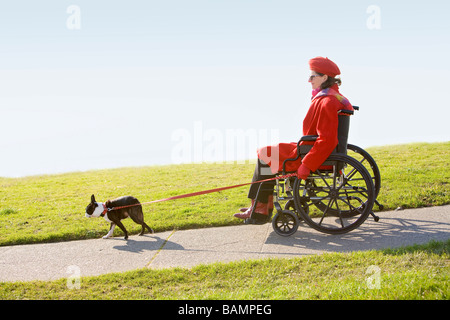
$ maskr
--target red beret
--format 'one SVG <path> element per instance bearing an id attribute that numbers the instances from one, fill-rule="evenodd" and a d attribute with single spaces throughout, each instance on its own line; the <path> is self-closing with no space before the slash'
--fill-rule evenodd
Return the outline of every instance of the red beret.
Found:
<path id="1" fill-rule="evenodd" d="M 336 75 L 340 75 L 340 71 L 337 65 L 332 61 L 327 58 L 321 57 L 312 58 L 309 62 L 310 69 L 316 72 L 324 74 L 334 78 Z"/>

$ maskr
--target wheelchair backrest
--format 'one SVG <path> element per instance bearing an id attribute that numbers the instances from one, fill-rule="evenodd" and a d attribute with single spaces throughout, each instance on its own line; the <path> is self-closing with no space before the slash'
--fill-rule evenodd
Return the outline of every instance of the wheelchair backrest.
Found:
<path id="1" fill-rule="evenodd" d="M 346 154 L 347 152 L 347 145 L 348 137 L 350 122 L 350 115 L 353 115 L 353 111 L 347 110 L 341 110 L 339 111 L 338 112 L 338 144 L 335 151 L 337 153 L 341 153 Z"/>
<path id="2" fill-rule="evenodd" d="M 347 154 L 347 145 L 348 137 L 350 122 L 350 117 L 355 112 L 348 110 L 338 110 L 338 145 L 332 153 L 336 153 Z M 340 171 L 343 167 L 345 162 L 339 161 L 334 162 L 326 160 L 322 165 L 323 166 L 337 165 L 335 170 Z"/>

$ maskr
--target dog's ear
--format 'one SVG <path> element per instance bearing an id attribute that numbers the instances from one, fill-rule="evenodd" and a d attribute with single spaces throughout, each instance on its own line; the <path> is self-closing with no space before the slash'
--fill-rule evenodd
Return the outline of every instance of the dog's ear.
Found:
<path id="1" fill-rule="evenodd" d="M 95 199 L 94 193 L 93 195 L 92 193 L 91 199 L 91 203 L 95 203 L 96 202 Z"/>

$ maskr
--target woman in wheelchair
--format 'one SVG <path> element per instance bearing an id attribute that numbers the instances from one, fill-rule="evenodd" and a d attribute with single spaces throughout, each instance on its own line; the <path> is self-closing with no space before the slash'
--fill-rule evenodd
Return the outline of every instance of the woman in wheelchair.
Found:
<path id="1" fill-rule="evenodd" d="M 301 145 L 313 145 L 311 149 L 303 158 L 296 161 L 286 162 L 286 172 L 297 172 L 297 176 L 305 181 L 311 171 L 316 171 L 338 145 L 338 110 L 354 110 L 351 104 L 345 97 L 340 94 L 338 86 L 342 83 L 336 76 L 341 74 L 338 66 L 327 58 L 317 57 L 308 61 L 311 72 L 310 81 L 312 88 L 312 101 L 309 109 L 303 121 L 303 136 L 313 135 L 318 137 L 315 142 L 303 141 Z M 297 154 L 297 142 L 291 143 L 281 143 L 277 145 L 264 147 L 258 150 L 258 159 L 253 177 L 252 182 L 273 178 L 277 173 L 282 171 L 283 161 L 287 159 L 295 158 Z M 268 221 L 273 209 L 273 195 L 275 180 L 258 184 L 252 184 L 247 197 L 252 200 L 250 208 L 243 208 L 234 216 L 241 219 L 246 219 L 246 223 L 264 223 Z"/>

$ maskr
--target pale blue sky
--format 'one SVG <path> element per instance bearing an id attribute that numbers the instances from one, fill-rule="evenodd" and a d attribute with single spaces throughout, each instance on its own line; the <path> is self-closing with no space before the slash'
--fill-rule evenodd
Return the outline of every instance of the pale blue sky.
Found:
<path id="1" fill-rule="evenodd" d="M 449 69 L 450 43 L 449 1 L 302 1 L 266 0 L 90 1 L 19 1 L 0 4 L 0 165 L 0 176 L 15 176 L 127 166 L 173 163 L 173 148 L 178 148 L 181 140 L 174 140 L 175 133 L 185 132 L 191 139 L 191 154 L 200 153 L 200 159 L 209 160 L 207 151 L 222 146 L 225 152 L 216 152 L 216 157 L 226 156 L 226 139 L 241 129 L 257 134 L 257 141 L 248 141 L 246 159 L 255 153 L 255 147 L 265 145 L 264 133 L 270 132 L 267 139 L 288 142 L 297 140 L 301 134 L 301 123 L 309 106 L 310 94 L 308 59 L 317 56 L 327 56 L 338 64 L 342 73 L 341 92 L 362 109 L 352 118 L 350 142 L 364 147 L 409 142 L 450 140 L 449 104 L 441 93 L 446 92 Z M 66 25 L 69 5 L 80 7 L 81 30 L 69 30 Z M 373 4 L 380 9 L 380 29 L 370 30 L 366 24 L 371 15 L 366 9 Z"/>

